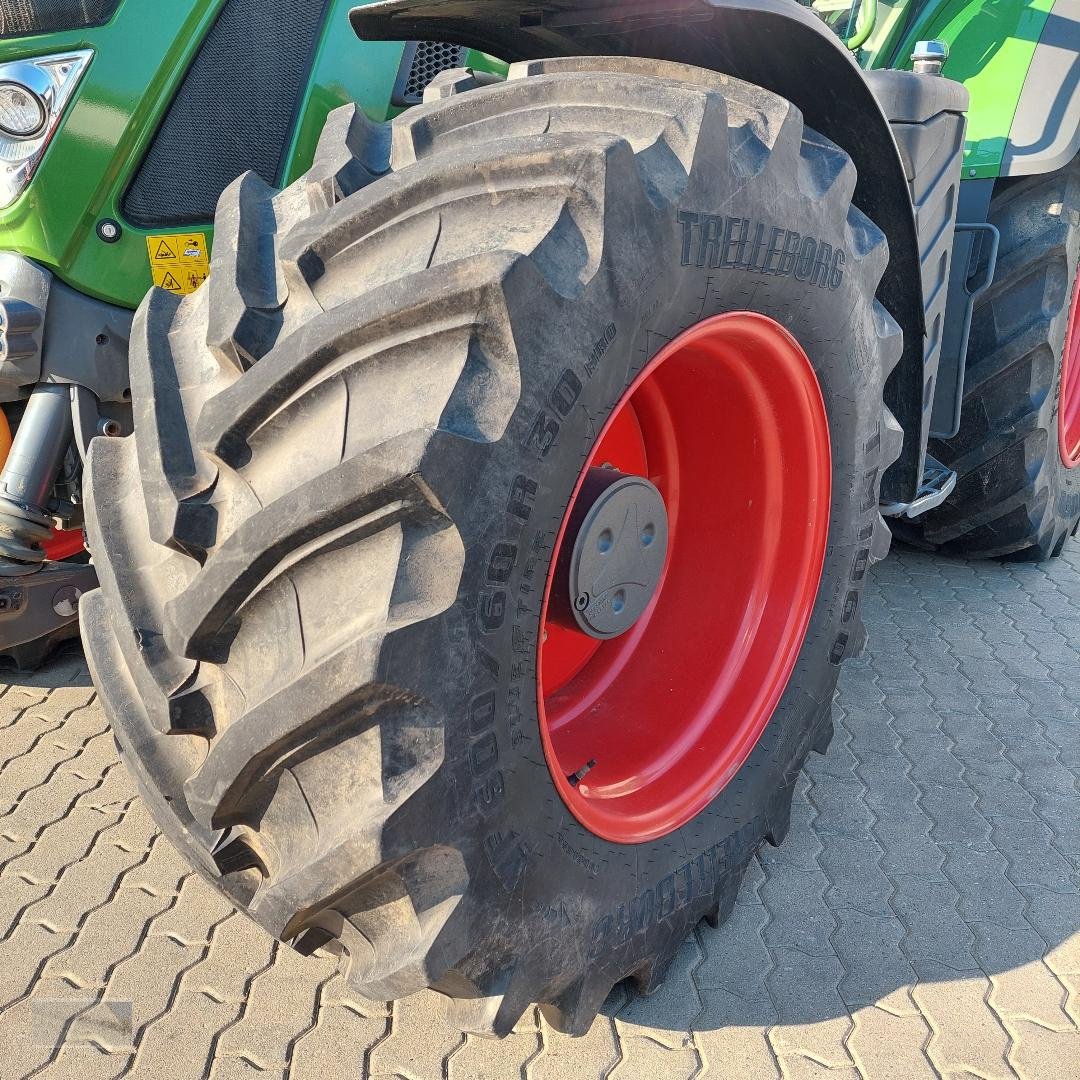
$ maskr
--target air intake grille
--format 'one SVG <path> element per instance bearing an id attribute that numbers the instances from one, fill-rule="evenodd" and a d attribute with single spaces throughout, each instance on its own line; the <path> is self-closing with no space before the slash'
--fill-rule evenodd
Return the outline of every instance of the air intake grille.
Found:
<path id="1" fill-rule="evenodd" d="M 239 175 L 251 168 L 270 184 L 278 183 L 298 104 L 303 93 L 325 8 L 325 0 L 228 0 L 185 78 L 123 202 L 123 215 L 139 227 L 178 226 L 211 221 L 220 193 Z"/>
<path id="2" fill-rule="evenodd" d="M 468 50 L 462 47 L 445 43 L 424 41 L 409 43 L 404 53 L 401 70 L 394 93 L 394 104 L 401 106 L 415 105 L 423 100 L 424 91 L 434 78 L 443 71 L 464 66 Z"/>
<path id="3" fill-rule="evenodd" d="M 108 21 L 117 9 L 120 0 L 0 0 L 0 39 L 79 29 L 100 25 Z"/>

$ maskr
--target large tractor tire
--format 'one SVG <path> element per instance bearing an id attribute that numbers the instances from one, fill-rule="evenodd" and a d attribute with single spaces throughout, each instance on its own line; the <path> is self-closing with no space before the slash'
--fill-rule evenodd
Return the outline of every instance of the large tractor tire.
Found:
<path id="1" fill-rule="evenodd" d="M 656 986 L 683 938 L 699 920 L 724 918 L 757 846 L 785 836 L 795 782 L 809 750 L 826 748 L 840 662 L 861 649 L 860 592 L 890 538 L 878 511 L 879 476 L 898 453 L 902 434 L 881 400 L 884 380 L 901 353 L 900 330 L 874 297 L 888 257 L 883 234 L 851 204 L 856 175 L 848 156 L 809 129 L 791 104 L 752 86 L 692 68 L 649 61 L 588 59 L 517 65 L 506 83 L 480 87 L 463 71 L 440 79 L 423 104 L 383 130 L 352 109 L 334 114 L 312 173 L 278 194 L 249 174 L 222 197 L 211 280 L 185 300 L 156 290 L 137 315 L 131 356 L 136 435 L 92 446 L 90 535 L 103 586 L 82 604 L 88 655 L 122 752 L 160 826 L 216 886 L 281 941 L 337 954 L 360 992 L 382 1000 L 432 986 L 452 999 L 462 1028 L 506 1034 L 533 1001 L 563 1030 L 582 1033 L 617 980 Z"/>
<path id="2" fill-rule="evenodd" d="M 931 453 L 959 474 L 956 489 L 948 501 L 899 533 L 905 539 L 957 556 L 1041 560 L 1058 556 L 1080 523 L 1080 180 L 1080 158 L 1056 173 L 1001 182 L 992 200 L 990 220 L 1002 233 L 995 281 L 977 303 L 973 318 L 961 427 L 955 439 L 931 444 Z"/>

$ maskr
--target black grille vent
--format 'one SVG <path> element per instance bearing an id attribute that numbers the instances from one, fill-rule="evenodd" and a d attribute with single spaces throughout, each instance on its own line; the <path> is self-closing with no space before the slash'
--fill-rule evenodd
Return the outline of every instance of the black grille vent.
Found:
<path id="1" fill-rule="evenodd" d="M 185 78 L 123 201 L 123 216 L 139 227 L 178 226 L 210 222 L 221 192 L 239 175 L 251 168 L 270 184 L 278 184 L 298 105 L 303 94 L 326 5 L 323 0 L 228 0 Z"/>
<path id="2" fill-rule="evenodd" d="M 409 43 L 406 48 L 393 98 L 394 105 L 409 106 L 422 102 L 424 91 L 434 78 L 443 71 L 464 66 L 468 52 L 465 48 L 445 43 L 423 41 Z"/>
<path id="3" fill-rule="evenodd" d="M 103 24 L 111 18 L 119 5 L 120 0 L 0 0 L 0 39 L 86 28 Z"/>

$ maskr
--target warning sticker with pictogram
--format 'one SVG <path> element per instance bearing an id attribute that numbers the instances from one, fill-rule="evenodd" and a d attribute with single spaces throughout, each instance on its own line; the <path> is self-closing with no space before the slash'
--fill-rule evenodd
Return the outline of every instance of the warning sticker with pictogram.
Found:
<path id="1" fill-rule="evenodd" d="M 185 295 L 194 291 L 209 275 L 209 253 L 206 235 L 202 233 L 147 235 L 147 246 L 153 281 L 155 285 L 179 295 Z"/>

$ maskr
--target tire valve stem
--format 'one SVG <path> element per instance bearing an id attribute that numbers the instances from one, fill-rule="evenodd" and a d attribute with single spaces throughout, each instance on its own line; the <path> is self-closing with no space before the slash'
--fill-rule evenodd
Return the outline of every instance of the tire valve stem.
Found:
<path id="1" fill-rule="evenodd" d="M 577 787 L 580 783 L 591 770 L 596 767 L 597 763 L 595 759 L 591 759 L 584 765 L 575 772 L 569 775 L 567 779 L 572 786 Z"/>

